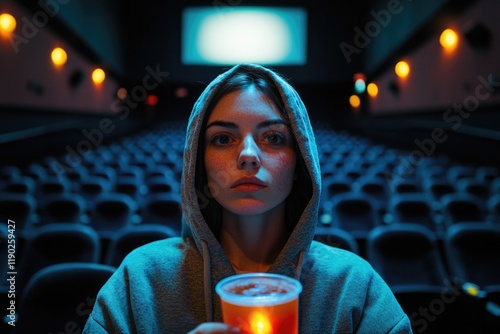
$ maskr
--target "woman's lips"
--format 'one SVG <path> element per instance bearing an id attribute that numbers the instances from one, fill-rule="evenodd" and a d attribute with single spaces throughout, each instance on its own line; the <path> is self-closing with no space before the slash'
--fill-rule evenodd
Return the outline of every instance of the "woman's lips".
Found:
<path id="1" fill-rule="evenodd" d="M 261 185 L 250 183 L 243 183 L 231 188 L 238 191 L 247 193 L 259 191 L 267 187 Z"/>
<path id="2" fill-rule="evenodd" d="M 241 192 L 254 192 L 259 191 L 267 187 L 267 185 L 261 180 L 255 177 L 244 177 L 234 182 L 230 187 L 230 188 Z"/>

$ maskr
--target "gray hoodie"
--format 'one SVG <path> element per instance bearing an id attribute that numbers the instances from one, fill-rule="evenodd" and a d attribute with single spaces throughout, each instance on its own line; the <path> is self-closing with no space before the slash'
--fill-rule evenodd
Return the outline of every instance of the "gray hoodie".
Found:
<path id="1" fill-rule="evenodd" d="M 203 217 L 200 207 L 200 192 L 195 189 L 195 176 L 199 137 L 207 106 L 221 84 L 230 77 L 244 70 L 256 71 L 272 79 L 283 99 L 299 149 L 310 176 L 312 193 L 284 248 L 268 271 L 299 279 L 304 287 L 299 299 L 299 333 L 411 333 L 410 323 L 388 286 L 365 260 L 350 252 L 324 245 L 313 240 L 316 227 L 320 195 L 321 176 L 315 139 L 306 109 L 296 91 L 280 75 L 259 65 L 243 64 L 234 67 L 219 76 L 209 84 L 195 104 L 188 123 L 184 155 L 184 165 L 182 181 L 183 236 L 150 243 L 131 252 L 101 290 L 83 333 L 186 333 L 203 322 L 222 321 L 220 300 L 215 291 L 215 285 L 222 279 L 236 273 L 227 255 Z"/>

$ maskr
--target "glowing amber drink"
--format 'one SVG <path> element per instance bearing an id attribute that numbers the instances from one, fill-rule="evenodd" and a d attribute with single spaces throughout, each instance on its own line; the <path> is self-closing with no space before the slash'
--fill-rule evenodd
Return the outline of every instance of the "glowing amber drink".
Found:
<path id="1" fill-rule="evenodd" d="M 298 297 L 302 289 L 300 282 L 294 279 L 282 275 L 262 273 L 253 273 L 230 276 L 217 283 L 216 290 L 221 298 L 223 321 L 227 324 L 240 327 L 244 333 L 253 334 L 298 334 Z"/>

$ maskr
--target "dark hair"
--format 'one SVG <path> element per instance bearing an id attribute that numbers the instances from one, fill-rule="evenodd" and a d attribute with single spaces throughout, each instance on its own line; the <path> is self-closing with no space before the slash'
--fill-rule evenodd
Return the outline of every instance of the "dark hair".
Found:
<path id="1" fill-rule="evenodd" d="M 312 195 L 312 183 L 303 158 L 296 142 L 296 137 L 290 125 L 290 120 L 286 111 L 283 101 L 277 88 L 270 78 L 247 69 L 234 75 L 224 82 L 212 98 L 205 113 L 199 137 L 195 181 L 195 186 L 199 195 L 201 194 L 206 198 L 200 199 L 201 206 L 201 211 L 206 221 L 216 238 L 219 238 L 220 230 L 222 223 L 222 208 L 209 192 L 207 174 L 204 162 L 205 146 L 205 138 L 204 133 L 209 116 L 219 101 L 226 95 L 232 92 L 245 89 L 249 87 L 254 86 L 265 95 L 270 98 L 277 108 L 284 119 L 292 135 L 294 143 L 294 148 L 297 159 L 294 184 L 290 193 L 285 202 L 285 220 L 290 233 L 297 223 L 304 209 Z"/>

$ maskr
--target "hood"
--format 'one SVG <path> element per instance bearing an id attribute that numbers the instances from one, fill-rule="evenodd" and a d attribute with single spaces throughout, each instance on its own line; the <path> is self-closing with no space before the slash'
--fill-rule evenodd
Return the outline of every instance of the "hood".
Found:
<path id="1" fill-rule="evenodd" d="M 199 137 L 208 105 L 215 94 L 224 82 L 233 76 L 244 71 L 255 71 L 271 79 L 278 90 L 284 103 L 300 153 L 304 161 L 312 183 L 312 195 L 307 204 L 304 203 L 305 208 L 286 245 L 269 271 L 299 278 L 301 260 L 308 250 L 316 229 L 320 192 L 320 170 L 315 138 L 306 109 L 295 89 L 276 73 L 262 66 L 251 64 L 241 64 L 233 67 L 219 76 L 210 83 L 200 96 L 194 106 L 188 122 L 184 152 L 182 184 L 183 235 L 185 237 L 192 237 L 203 258 L 209 277 L 215 282 L 235 273 L 228 258 L 219 242 L 205 221 L 200 208 L 206 199 L 205 195 L 195 188 L 195 178 Z"/>

